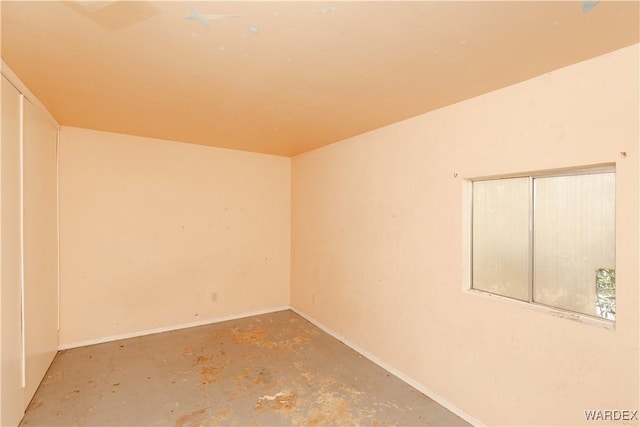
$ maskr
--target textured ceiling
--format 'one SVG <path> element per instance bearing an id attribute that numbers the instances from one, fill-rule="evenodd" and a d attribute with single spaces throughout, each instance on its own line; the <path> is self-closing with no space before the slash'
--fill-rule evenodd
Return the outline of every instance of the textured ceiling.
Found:
<path id="1" fill-rule="evenodd" d="M 2 1 L 2 58 L 63 125 L 288 156 L 294 155 L 609 52 L 639 42 L 639 5 L 638 1 L 566 2 L 515 1 L 467 2 L 439 1 L 411 2 L 255 2 L 233 1 L 203 2 L 120 2 L 46 2 Z"/>

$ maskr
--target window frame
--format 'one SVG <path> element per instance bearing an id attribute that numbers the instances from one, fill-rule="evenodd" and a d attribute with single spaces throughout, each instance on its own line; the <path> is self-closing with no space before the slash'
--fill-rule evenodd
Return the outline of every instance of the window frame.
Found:
<path id="1" fill-rule="evenodd" d="M 463 290 L 468 293 L 492 299 L 561 317 L 609 329 L 615 329 L 616 321 L 609 319 L 541 303 L 533 300 L 534 294 L 534 279 L 533 275 L 534 263 L 533 259 L 534 255 L 534 180 L 538 178 L 551 178 L 555 177 L 613 173 L 617 176 L 615 163 L 605 163 L 593 165 L 505 174 L 480 176 L 466 179 L 465 214 L 465 240 L 464 244 L 465 258 L 465 273 L 466 279 Z M 529 191 L 528 242 L 528 273 L 527 300 L 520 299 L 479 289 L 473 287 L 473 186 L 474 182 L 507 179 L 528 178 Z M 614 236 L 617 250 L 617 227 L 614 226 Z M 617 200 L 617 178 L 615 188 L 614 200 Z M 613 267 L 617 268 L 617 256 Z"/>

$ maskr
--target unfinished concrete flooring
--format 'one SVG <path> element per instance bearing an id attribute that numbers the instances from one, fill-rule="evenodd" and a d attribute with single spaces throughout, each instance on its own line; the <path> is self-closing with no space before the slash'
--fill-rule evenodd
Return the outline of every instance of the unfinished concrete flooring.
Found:
<path id="1" fill-rule="evenodd" d="M 63 351 L 58 354 L 30 405 L 21 426 L 51 425 L 106 426 L 137 426 L 172 425 L 178 427 L 201 425 L 374 425 L 467 425 L 463 420 L 294 313 L 288 310 L 275 313 Z"/>

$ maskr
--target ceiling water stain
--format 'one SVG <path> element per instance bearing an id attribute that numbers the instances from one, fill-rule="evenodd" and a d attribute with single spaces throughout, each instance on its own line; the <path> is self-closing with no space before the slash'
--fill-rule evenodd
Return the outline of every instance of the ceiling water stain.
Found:
<path id="1" fill-rule="evenodd" d="M 584 1 L 583 4 L 582 9 L 583 13 L 587 13 L 588 12 L 592 9 L 598 4 L 600 0 L 586 0 L 588 1 Z"/>
<path id="2" fill-rule="evenodd" d="M 191 15 L 185 17 L 186 20 L 192 20 L 198 22 L 207 29 L 210 29 L 209 21 L 217 20 L 221 20 L 233 18 L 240 18 L 240 15 L 222 14 L 203 14 L 198 11 L 194 6 L 191 6 Z"/>

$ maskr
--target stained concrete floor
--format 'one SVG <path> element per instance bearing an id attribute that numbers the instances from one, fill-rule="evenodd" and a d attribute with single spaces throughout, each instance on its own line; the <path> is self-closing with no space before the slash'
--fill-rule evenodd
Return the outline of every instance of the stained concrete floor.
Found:
<path id="1" fill-rule="evenodd" d="M 467 425 L 463 420 L 291 311 L 280 312 L 192 328 L 78 348 L 59 352 L 27 410 L 21 426 L 130 426 L 273 425 L 339 426 L 356 425 L 386 426 L 391 425 L 438 425 L 442 426 Z"/>

